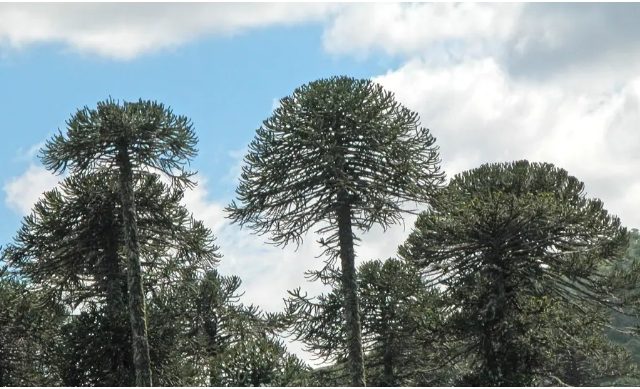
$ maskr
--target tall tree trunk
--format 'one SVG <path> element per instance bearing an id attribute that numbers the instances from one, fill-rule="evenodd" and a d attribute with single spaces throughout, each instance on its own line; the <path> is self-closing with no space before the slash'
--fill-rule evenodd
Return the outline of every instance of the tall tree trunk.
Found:
<path id="1" fill-rule="evenodd" d="M 391 347 L 391 342 L 388 338 L 385 342 L 383 358 L 383 386 L 392 387 L 396 386 L 395 382 L 395 378 L 393 360 L 393 353 Z"/>
<path id="2" fill-rule="evenodd" d="M 352 227 L 351 212 L 348 195 L 345 191 L 341 191 L 338 195 L 338 206 L 337 215 L 342 273 L 342 285 L 344 293 L 344 302 L 348 352 L 352 381 L 351 386 L 366 386 L 361 334 L 361 326 L 359 310 L 359 304 L 357 292 L 357 281 L 356 277 L 354 245 Z"/>
<path id="3" fill-rule="evenodd" d="M 126 306 L 125 302 L 126 288 L 126 284 L 122 276 L 122 271 L 120 265 L 120 258 L 118 254 L 119 243 L 117 225 L 114 223 L 110 223 L 110 229 L 104 233 L 108 234 L 107 247 L 105 248 L 106 296 L 106 312 L 108 319 L 109 342 L 107 346 L 108 350 L 105 356 L 108 360 L 110 374 L 109 379 L 105 384 L 107 386 L 123 386 L 131 385 L 132 381 L 128 381 L 127 356 L 122 353 L 130 348 L 127 334 L 121 333 L 126 322 Z"/>
<path id="4" fill-rule="evenodd" d="M 508 371 L 510 366 L 504 364 L 507 362 L 513 366 L 518 366 L 507 359 L 504 354 L 504 344 L 511 339 L 504 339 L 503 330 L 505 324 L 506 310 L 506 294 L 504 269 L 498 260 L 492 260 L 489 276 L 492 282 L 493 296 L 493 301 L 491 305 L 491 309 L 487 309 L 486 314 L 487 315 L 482 342 L 482 346 L 484 363 L 488 380 L 485 384 L 489 386 L 509 386 L 513 385 L 507 381 L 514 375 L 515 371 Z M 500 255 L 492 255 L 492 258 L 500 258 Z"/>
<path id="5" fill-rule="evenodd" d="M 126 146 L 120 146 L 118 154 L 119 179 L 124 232 L 125 250 L 128 267 L 127 271 L 129 298 L 129 310 L 132 335 L 133 358 L 136 380 L 136 386 L 152 386 L 152 381 L 146 319 L 146 315 L 139 250 L 134 192 L 133 191 L 133 171 Z"/>
<path id="6" fill-rule="evenodd" d="M 391 318 L 386 308 L 383 308 L 381 315 L 383 326 L 383 381 L 382 386 L 389 387 L 397 386 L 395 382 L 394 365 L 393 336 L 389 325 Z"/>

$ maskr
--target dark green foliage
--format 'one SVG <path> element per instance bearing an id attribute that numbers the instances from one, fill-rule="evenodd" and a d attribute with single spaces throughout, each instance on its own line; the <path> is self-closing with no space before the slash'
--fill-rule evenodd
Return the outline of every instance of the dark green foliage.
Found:
<path id="1" fill-rule="evenodd" d="M 637 366 L 632 362 L 630 354 L 621 347 L 612 343 L 604 336 L 603 331 L 608 321 L 608 311 L 603 308 L 586 308 L 585 312 L 577 311 L 574 306 L 561 300 L 547 297 L 531 297 L 522 299 L 518 313 L 508 318 L 510 327 L 513 327 L 513 334 L 509 341 L 513 351 L 507 349 L 505 359 L 500 361 L 503 368 L 511 369 L 511 380 L 526 383 L 530 386 L 590 386 L 609 385 L 621 379 L 630 380 L 637 380 L 638 374 Z M 477 367 L 478 354 L 472 353 L 462 357 L 461 361 L 476 367 L 456 379 L 458 385 L 481 385 L 492 379 L 487 370 Z M 470 343 L 467 336 L 469 331 L 462 318 L 453 318 L 451 322 L 446 323 L 441 330 L 458 336 Z M 525 327 L 528 331 L 517 331 Z M 523 364 L 518 366 L 514 362 Z"/>
<path id="2" fill-rule="evenodd" d="M 4 257 L 32 282 L 33 286 L 46 292 L 50 299 L 64 302 L 72 308 L 82 306 L 83 313 L 72 318 L 65 331 L 67 374 L 64 381 L 66 385 L 131 385 L 131 339 L 126 305 L 127 297 L 126 275 L 127 263 L 122 254 L 123 242 L 119 195 L 112 175 L 104 174 L 73 176 L 66 179 L 59 188 L 45 193 L 44 198 L 37 203 L 32 214 L 26 217 L 13 245 L 8 246 Z M 140 250 L 145 276 L 145 287 L 149 293 L 170 286 L 195 273 L 212 267 L 220 257 L 210 232 L 199 221 L 195 221 L 181 204 L 182 194 L 181 190 L 171 190 L 154 175 L 145 175 L 136 186 L 136 203 L 139 214 Z"/>
<path id="3" fill-rule="evenodd" d="M 326 227 L 319 229 L 321 233 L 330 232 L 323 240 L 327 246 L 337 246 L 338 238 L 335 212 L 339 203 L 338 194 L 346 191 L 352 215 L 352 224 L 355 228 L 366 231 L 374 224 L 389 225 L 399 221 L 404 203 L 408 201 L 428 202 L 434 189 L 442 182 L 443 176 L 438 167 L 439 158 L 434 138 L 427 129 L 420 127 L 418 115 L 395 101 L 394 95 L 373 82 L 345 77 L 335 77 L 315 81 L 297 88 L 291 96 L 283 98 L 271 117 L 265 120 L 250 145 L 237 191 L 239 206 L 234 201 L 229 208 L 231 218 L 242 225 L 247 224 L 260 233 L 270 233 L 273 241 L 279 244 L 299 243 L 303 234 L 318 223 L 327 223 Z"/>
<path id="4" fill-rule="evenodd" d="M 126 299 L 126 272 L 127 264 L 121 249 L 124 243 L 120 210 L 120 202 L 113 176 L 104 173 L 69 177 L 64 180 L 60 187 L 47 192 L 36 204 L 32 213 L 25 218 L 13 244 L 9 245 L 4 252 L 4 258 L 15 267 L 34 284 L 62 296 L 64 301 L 74 307 L 84 302 L 106 302 L 115 293 L 113 285 L 120 285 L 121 298 Z M 183 194 L 181 190 L 171 190 L 154 175 L 145 175 L 136 186 L 136 207 L 139 213 L 138 223 L 141 244 L 140 250 L 145 276 L 145 285 L 151 289 L 161 284 L 172 283 L 180 273 L 187 273 L 214 266 L 220 257 L 210 231 L 199 221 L 193 219 L 187 209 L 180 204 Z"/>
<path id="5" fill-rule="evenodd" d="M 226 350 L 219 363 L 220 380 L 218 382 L 220 386 L 303 386 L 307 386 L 306 375 L 309 369 L 299 358 L 287 352 L 281 341 L 262 335 L 264 336 L 253 336 L 236 343 Z"/>
<path id="6" fill-rule="evenodd" d="M 238 289 L 240 285 L 240 278 L 220 276 L 216 271 L 208 271 L 203 277 L 196 275 L 183 279 L 178 283 L 163 288 L 156 293 L 149 306 L 151 326 L 158 328 L 155 339 L 152 339 L 153 352 L 161 362 L 163 373 L 157 382 L 161 385 L 219 385 L 217 369 L 219 355 L 233 342 L 238 333 L 257 319 L 252 316 L 255 311 L 254 307 L 245 307 L 239 303 Z"/>
<path id="7" fill-rule="evenodd" d="M 54 386 L 60 384 L 60 372 L 56 367 L 60 334 L 60 327 L 65 317 L 65 311 L 60 305 L 47 303 L 40 294 L 29 290 L 28 285 L 2 273 L 4 269 L 0 268 L 0 386 Z"/>
<path id="8" fill-rule="evenodd" d="M 628 237 L 617 218 L 609 215 L 600 201 L 586 198 L 583 184 L 563 170 L 550 165 L 520 161 L 506 164 L 489 164 L 455 176 L 447 187 L 436 196 L 431 210 L 422 214 L 408 240 L 400 249 L 401 255 L 421 267 L 426 277 L 434 284 L 439 284 L 455 307 L 448 323 L 452 331 L 463 338 L 473 356 L 472 367 L 474 373 L 467 380 L 468 384 L 491 385 L 533 385 L 537 372 L 544 367 L 544 342 L 553 341 L 545 335 L 548 323 L 539 320 L 538 310 L 545 308 L 534 303 L 535 299 L 548 298 L 562 302 L 565 313 L 589 318 L 590 308 L 615 305 L 617 301 L 611 299 L 606 267 L 617 259 L 626 246 Z M 542 339 L 531 338 L 531 334 L 542 334 Z M 605 322 L 599 321 L 600 332 Z"/>
<path id="9" fill-rule="evenodd" d="M 62 327 L 61 358 L 59 368 L 62 373 L 62 382 L 64 386 L 129 386 L 134 384 L 135 376 L 132 366 L 130 327 L 125 309 L 115 316 L 106 310 L 90 303 L 81 313 L 71 316 L 66 324 Z"/>
<path id="10" fill-rule="evenodd" d="M 612 327 L 607 329 L 606 333 L 609 339 L 613 342 L 622 346 L 629 351 L 635 364 L 640 364 L 640 339 L 638 335 L 638 328 L 640 328 L 640 321 L 638 318 L 638 309 L 640 306 L 640 288 L 638 288 L 640 269 L 640 234 L 637 229 L 632 229 L 630 233 L 629 245 L 625 255 L 619 263 L 615 264 L 614 268 L 612 272 L 612 276 L 622 287 L 617 294 L 624 296 L 625 304 L 622 310 L 612 310 Z"/>
<path id="11" fill-rule="evenodd" d="M 570 306 L 558 302 L 549 306 L 545 311 L 543 319 L 554 336 L 549 338 L 554 340 L 548 343 L 550 359 L 546 374 L 541 374 L 551 385 L 557 385 L 561 382 L 573 386 L 590 386 L 611 385 L 622 380 L 639 383 L 640 373 L 637 364 L 633 362 L 631 355 L 624 348 L 609 341 L 603 333 L 604 325 L 609 324 L 609 310 L 601 308 L 587 308 L 586 314 L 576 314 Z"/>
<path id="12" fill-rule="evenodd" d="M 437 335 L 436 330 L 443 325 L 444 303 L 437 290 L 427 287 L 416 268 L 409 263 L 392 258 L 382 262 L 378 260 L 363 263 L 359 268 L 360 295 L 362 303 L 363 335 L 368 351 L 366 359 L 371 386 L 423 386 L 446 385 L 447 368 L 436 371 L 447 347 Z"/>
<path id="13" fill-rule="evenodd" d="M 75 174 L 89 174 L 105 169 L 118 171 L 118 192 L 121 204 L 122 229 L 124 241 L 123 249 L 127 262 L 127 282 L 129 313 L 132 335 L 133 362 L 136 372 L 136 384 L 140 386 L 152 386 L 152 381 L 146 319 L 145 295 L 140 257 L 140 247 L 134 189 L 137 180 L 151 170 L 159 171 L 172 179 L 173 183 L 179 187 L 193 184 L 190 180 L 191 173 L 184 170 L 184 165 L 190 162 L 196 152 L 195 145 L 197 140 L 187 117 L 174 115 L 171 110 L 156 102 L 144 101 L 133 103 L 126 102 L 121 105 L 112 100 L 97 103 L 97 109 L 85 108 L 76 112 L 68 122 L 66 137 L 61 133 L 46 143 L 42 156 L 43 164 L 55 172 L 62 172 L 68 169 Z"/>
<path id="14" fill-rule="evenodd" d="M 201 278 L 184 279 L 178 284 L 162 290 L 149 303 L 152 359 L 155 367 L 154 373 L 160 385 L 237 386 L 287 386 L 303 381 L 307 367 L 296 357 L 286 352 L 285 348 L 275 337 L 275 330 L 256 308 L 239 303 L 240 278 L 234 276 L 226 277 L 215 271 L 209 271 Z"/>
<path id="15" fill-rule="evenodd" d="M 373 386 L 412 386 L 447 385 L 448 368 L 439 369 L 446 347 L 437 336 L 436 331 L 443 323 L 442 302 L 437 291 L 427 287 L 416 269 L 410 264 L 394 259 L 389 259 L 383 262 L 378 260 L 363 263 L 358 269 L 358 280 L 360 297 L 366 372 L 369 384 Z M 292 337 L 305 343 L 306 347 L 325 363 L 332 363 L 333 367 L 316 370 L 313 374 L 319 385 L 348 385 L 344 371 L 347 354 L 347 339 L 342 323 L 343 309 L 341 287 L 337 285 L 333 291 L 311 300 L 297 288 L 286 302 L 285 317 Z"/>
<path id="16" fill-rule="evenodd" d="M 55 172 L 87 173 L 98 170 L 120 168 L 117 161 L 121 147 L 125 148 L 134 172 L 138 173 L 149 168 L 156 169 L 172 178 L 177 185 L 190 185 L 192 173 L 184 170 L 183 166 L 195 156 L 197 140 L 190 121 L 187 117 L 174 115 L 172 110 L 159 103 L 152 101 L 125 102 L 121 104 L 113 100 L 98 102 L 95 110 L 85 107 L 74 114 L 67 122 L 66 134 L 59 133 L 46 143 L 41 159 L 46 167 Z"/>
<path id="17" fill-rule="evenodd" d="M 439 158 L 434 139 L 428 130 L 420 127 L 418 115 L 395 101 L 394 95 L 373 82 L 345 77 L 333 77 L 312 82 L 296 89 L 291 96 L 283 98 L 271 117 L 265 120 L 250 145 L 237 191 L 239 205 L 234 201 L 228 208 L 230 218 L 241 225 L 248 225 L 260 234 L 269 233 L 276 244 L 300 243 L 303 235 L 315 226 L 319 225 L 317 232 L 323 235 L 321 242 L 329 255 L 329 263 L 340 257 L 345 309 L 344 314 L 349 346 L 349 359 L 353 385 L 359 386 L 365 383 L 355 268 L 354 235 L 353 228 L 367 232 L 375 223 L 386 227 L 399 221 L 406 202 L 429 201 L 433 192 L 442 182 L 443 176 L 439 169 Z"/>

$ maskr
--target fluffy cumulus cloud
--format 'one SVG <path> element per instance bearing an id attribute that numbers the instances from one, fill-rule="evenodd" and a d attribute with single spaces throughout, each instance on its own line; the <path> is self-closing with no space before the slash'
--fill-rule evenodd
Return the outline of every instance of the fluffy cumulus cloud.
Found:
<path id="1" fill-rule="evenodd" d="M 331 5 L 315 4 L 211 4 L 201 3 L 179 4 L 140 3 L 136 4 L 8 4 L 0 4 L 0 45 L 16 48 L 20 48 L 38 43 L 58 43 L 73 50 L 116 59 L 130 59 L 142 54 L 177 46 L 202 36 L 213 35 L 229 35 L 250 29 L 273 25 L 285 25 L 318 20 L 330 13 L 335 7 Z"/>
<path id="2" fill-rule="evenodd" d="M 557 76 L 561 78 L 581 76 L 576 82 L 593 83 L 594 73 L 622 79 L 632 75 L 640 61 L 640 4 L 553 4 L 458 3 L 417 4 L 358 4 L 343 8 L 328 23 L 324 36 L 324 46 L 330 52 L 346 55 L 363 55 L 381 52 L 406 58 L 422 58 L 434 62 L 449 64 L 490 55 L 502 63 L 509 72 L 515 75 L 536 78 Z M 582 79 L 586 72 L 589 80 Z"/>
<path id="3" fill-rule="evenodd" d="M 444 166 L 449 176 L 486 162 L 526 159 L 553 162 L 584 181 L 588 195 L 598 197 L 629 226 L 640 226 L 640 213 L 634 205 L 640 194 L 640 177 L 635 173 L 640 169 L 638 121 L 640 112 L 640 23 L 640 4 L 386 4 L 382 5 L 353 5 L 340 12 L 328 26 L 324 36 L 324 46 L 331 52 L 343 55 L 374 55 L 381 52 L 404 59 L 403 64 L 374 79 L 396 93 L 399 100 L 420 113 L 424 125 L 432 129 L 441 148 Z"/>
<path id="4" fill-rule="evenodd" d="M 594 75 L 616 77 L 618 82 L 634 75 L 640 62 L 640 4 L 606 3 L 573 4 L 561 3 L 538 3 L 525 5 L 513 28 L 503 43 L 502 58 L 509 72 L 523 76 L 532 76 L 538 79 L 555 76 L 562 78 L 573 74 L 588 75 L 587 79 L 580 79 L 580 83 L 594 83 Z M 596 83 L 600 88 L 604 85 Z"/>
<path id="5" fill-rule="evenodd" d="M 54 188 L 60 180 L 60 177 L 52 174 L 41 166 L 37 166 L 32 164 L 28 168 L 22 175 L 12 178 L 4 185 L 3 189 L 5 193 L 5 203 L 8 207 L 21 214 L 25 215 L 29 213 L 34 205 L 43 193 Z"/>
<path id="6" fill-rule="evenodd" d="M 395 55 L 411 55 L 429 50 L 436 50 L 440 54 L 450 54 L 466 52 L 478 50 L 478 43 L 489 44 L 490 41 L 503 40 L 510 34 L 521 10 L 521 5 L 511 5 L 491 6 L 469 3 L 448 3 L 410 4 L 389 3 L 385 4 L 357 4 L 346 8 L 333 19 L 324 34 L 324 45 L 327 50 L 339 54 L 365 54 L 376 50 Z"/>
<path id="7" fill-rule="evenodd" d="M 449 175 L 489 162 L 523 159 L 551 162 L 565 169 L 585 182 L 587 194 L 603 199 L 610 210 L 620 216 L 627 225 L 640 227 L 640 213 L 634 205 L 639 195 L 640 178 L 637 174 L 640 163 L 640 136 L 637 130 L 637 124 L 640 117 L 640 74 L 619 90 L 599 93 L 577 92 L 555 84 L 539 83 L 534 84 L 514 79 L 490 57 L 446 67 L 433 67 L 417 60 L 375 79 L 397 95 L 406 105 L 419 112 L 425 126 L 429 127 L 438 139 L 445 169 Z"/>

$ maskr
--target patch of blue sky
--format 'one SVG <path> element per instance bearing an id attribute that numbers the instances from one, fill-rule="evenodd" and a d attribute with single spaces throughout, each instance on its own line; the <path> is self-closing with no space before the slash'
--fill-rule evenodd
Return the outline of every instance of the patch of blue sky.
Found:
<path id="1" fill-rule="evenodd" d="M 365 78 L 384 73 L 398 65 L 399 60 L 384 55 L 357 58 L 336 56 L 326 53 L 322 47 L 322 24 L 309 24 L 302 26 L 277 27 L 258 29 L 230 36 L 205 37 L 180 46 L 122 61 L 77 52 L 60 45 L 42 44 L 16 49 L 0 48 L 0 109 L 2 141 L 0 147 L 3 168 L 0 172 L 0 182 L 3 186 L 13 177 L 20 175 L 32 164 L 40 164 L 33 152 L 35 147 L 60 129 L 64 131 L 65 121 L 79 108 L 85 105 L 92 107 L 99 101 L 109 97 L 122 100 L 153 99 L 172 107 L 174 112 L 191 118 L 199 138 L 199 154 L 191 166 L 209 180 L 211 197 L 223 199 L 230 198 L 235 188 L 230 173 L 237 166 L 239 155 L 253 138 L 255 130 L 271 112 L 275 102 L 301 84 L 320 78 L 343 74 Z M 0 245 L 9 242 L 19 226 L 21 217 L 3 202 L 0 206 Z"/>

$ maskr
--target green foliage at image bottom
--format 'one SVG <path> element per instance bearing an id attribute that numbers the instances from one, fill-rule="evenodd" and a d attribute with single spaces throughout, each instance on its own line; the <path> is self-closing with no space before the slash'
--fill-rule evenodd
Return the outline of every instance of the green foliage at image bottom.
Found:
<path id="1" fill-rule="evenodd" d="M 60 328 L 65 318 L 65 312 L 61 306 L 54 304 L 45 304 L 40 294 L 30 292 L 25 283 L 3 274 L 4 269 L 0 268 L 0 386 L 51 386 L 59 384 L 62 371 L 57 366 L 60 338 Z"/>

